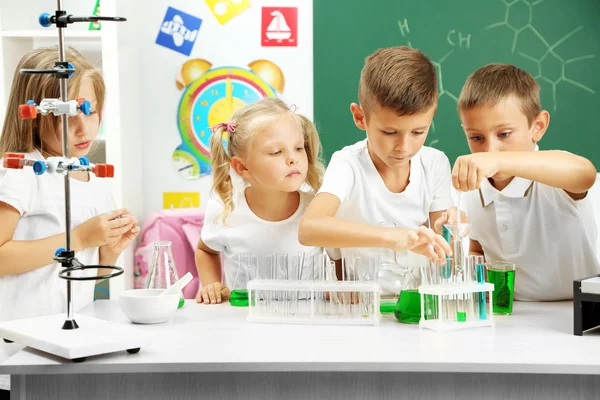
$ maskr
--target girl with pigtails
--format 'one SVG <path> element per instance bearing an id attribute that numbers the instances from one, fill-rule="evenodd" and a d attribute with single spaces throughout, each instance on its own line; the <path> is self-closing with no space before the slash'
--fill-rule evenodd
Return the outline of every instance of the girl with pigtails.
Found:
<path id="1" fill-rule="evenodd" d="M 302 246 L 298 241 L 298 227 L 305 210 L 321 185 L 324 167 L 320 157 L 321 144 L 315 126 L 309 119 L 291 110 L 280 99 L 266 98 L 246 106 L 234 113 L 231 121 L 219 123 L 212 128 L 211 147 L 211 160 L 213 172 L 213 182 L 211 196 L 207 206 L 204 224 L 195 254 L 195 260 L 202 286 L 196 297 L 197 303 L 216 304 L 229 298 L 232 284 L 236 279 L 236 287 L 245 287 L 246 274 L 242 272 L 238 273 L 239 255 L 248 253 L 262 257 L 269 254 L 293 254 L 304 253 L 307 258 L 322 253 L 322 248 Z M 232 181 L 232 172 L 241 177 L 244 183 L 241 188 Z"/>

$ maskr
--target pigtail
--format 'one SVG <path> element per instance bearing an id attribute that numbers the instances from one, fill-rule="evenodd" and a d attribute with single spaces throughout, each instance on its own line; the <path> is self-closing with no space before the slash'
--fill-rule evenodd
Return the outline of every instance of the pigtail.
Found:
<path id="1" fill-rule="evenodd" d="M 306 181 L 315 191 L 319 190 L 322 184 L 325 168 L 322 160 L 321 153 L 322 148 L 317 130 L 314 124 L 306 117 L 302 115 L 296 114 L 300 119 L 305 141 L 305 149 L 308 161 L 308 168 Z"/>
<path id="2" fill-rule="evenodd" d="M 227 126 L 221 126 L 212 134 L 210 139 L 211 163 L 213 171 L 213 183 L 212 188 L 213 192 L 217 194 L 224 206 L 223 211 L 216 217 L 215 222 L 221 218 L 223 223 L 234 210 L 233 191 L 233 186 L 230 174 L 230 164 L 231 158 L 227 153 L 222 142 L 223 138 L 223 134 L 227 132 Z"/>

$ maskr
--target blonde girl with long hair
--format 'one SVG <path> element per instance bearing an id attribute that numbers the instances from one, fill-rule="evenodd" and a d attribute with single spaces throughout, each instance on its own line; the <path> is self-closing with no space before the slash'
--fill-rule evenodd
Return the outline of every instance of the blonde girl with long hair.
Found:
<path id="1" fill-rule="evenodd" d="M 215 304 L 229 298 L 232 284 L 237 276 L 236 287 L 245 286 L 245 273 L 238 273 L 238 255 L 248 253 L 260 256 L 276 253 L 296 254 L 302 252 L 309 256 L 322 253 L 322 248 L 302 246 L 298 241 L 298 227 L 304 211 L 321 185 L 324 167 L 320 157 L 321 146 L 316 128 L 309 119 L 293 111 L 280 99 L 266 98 L 246 106 L 234 113 L 231 121 L 223 122 L 214 127 L 211 139 L 211 160 L 213 171 L 212 195 L 208 203 L 201 235 L 196 251 L 196 265 L 202 285 L 196 299 L 198 303 Z M 235 185 L 231 175 L 243 178 L 244 185 Z M 222 272 L 221 253 L 224 263 Z"/>
<path id="2" fill-rule="evenodd" d="M 0 270 L 0 321 L 66 312 L 66 283 L 57 276 L 62 267 L 53 260 L 54 252 L 65 244 L 65 208 L 63 175 L 47 173 L 36 177 L 31 168 L 8 169 L 0 168 Z M 136 218 L 125 209 L 115 210 L 110 188 L 110 180 L 97 179 L 93 174 L 79 172 L 71 174 L 71 247 L 79 261 L 86 265 L 114 265 L 121 252 L 134 240 L 139 231 Z M 20 60 L 15 72 L 0 142 L 0 157 L 9 152 L 26 153 L 26 158 L 40 160 L 54 156 L 62 156 L 62 135 L 59 118 L 51 114 L 28 120 L 21 120 L 18 105 L 31 100 L 38 102 L 45 98 L 59 98 L 59 81 L 51 74 L 20 74 L 19 69 L 51 69 L 59 58 L 56 46 L 32 49 Z M 81 113 L 68 119 L 69 157 L 81 157 L 87 155 L 98 133 L 105 93 L 104 81 L 99 71 L 76 50 L 68 47 L 65 58 L 77 69 L 68 81 L 68 100 L 83 97 L 91 103 L 91 112 L 88 116 Z M 73 284 L 73 295 L 75 312 L 93 302 L 94 281 L 86 281 Z M 102 275 L 105 271 L 90 270 L 80 273 L 88 276 Z"/>

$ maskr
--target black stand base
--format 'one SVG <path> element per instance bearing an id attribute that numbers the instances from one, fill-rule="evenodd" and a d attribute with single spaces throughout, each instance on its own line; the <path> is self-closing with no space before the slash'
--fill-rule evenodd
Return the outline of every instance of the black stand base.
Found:
<path id="1" fill-rule="evenodd" d="M 75 320 L 66 320 L 63 325 L 62 328 L 64 330 L 69 330 L 78 329 L 79 327 Z"/>
<path id="2" fill-rule="evenodd" d="M 583 279 L 574 281 L 574 299 L 573 303 L 574 309 L 574 335 L 582 336 L 583 332 L 600 326 L 600 294 L 581 293 L 581 281 L 590 278 L 585 278 Z"/>

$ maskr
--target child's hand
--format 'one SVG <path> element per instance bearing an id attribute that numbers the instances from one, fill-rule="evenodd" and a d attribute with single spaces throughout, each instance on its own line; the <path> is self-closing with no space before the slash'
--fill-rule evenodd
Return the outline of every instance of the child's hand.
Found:
<path id="1" fill-rule="evenodd" d="M 445 224 L 455 224 L 457 221 L 457 207 L 449 207 L 445 213 L 442 213 L 441 217 L 440 217 L 435 221 L 434 226 L 435 232 L 442 233 L 442 226 Z M 465 212 L 461 210 L 460 220 L 461 224 L 464 223 L 469 223 L 469 220 Z"/>
<path id="2" fill-rule="evenodd" d="M 215 282 L 215 283 L 204 286 L 201 291 L 199 291 L 196 297 L 196 302 L 199 303 L 210 304 L 214 304 L 221 303 L 222 300 L 228 300 L 230 296 L 230 289 L 224 285 L 220 282 Z"/>
<path id="3" fill-rule="evenodd" d="M 482 152 L 461 156 L 457 158 L 452 171 L 452 183 L 455 189 L 462 191 L 469 191 L 481 188 L 481 180 L 491 178 L 499 172 L 499 161 L 496 153 L 492 152 Z"/>
<path id="4" fill-rule="evenodd" d="M 431 228 L 421 227 L 417 230 L 397 230 L 404 233 L 404 237 L 399 240 L 392 250 L 399 251 L 409 250 L 415 253 L 420 254 L 432 260 L 441 259 L 445 259 L 447 255 L 453 255 L 450 247 L 443 237 L 435 233 Z"/>
<path id="5" fill-rule="evenodd" d="M 136 225 L 137 221 L 136 217 L 132 215 L 125 209 L 120 209 L 111 212 L 99 215 L 88 220 L 76 227 L 73 231 L 73 238 L 77 248 L 84 249 L 103 246 L 107 244 L 114 244 L 119 241 L 123 235 L 128 234 L 128 237 L 135 237 L 139 231 L 139 227 L 136 234 L 132 230 Z"/>
<path id="6" fill-rule="evenodd" d="M 119 256 L 135 239 L 140 232 L 141 228 L 137 224 L 137 218 L 129 213 L 124 215 L 119 219 L 130 220 L 134 221 L 124 227 L 129 227 L 129 230 L 116 239 L 109 243 L 100 247 L 100 255 L 102 259 L 109 259 L 113 262 L 108 263 L 114 263 Z"/>

